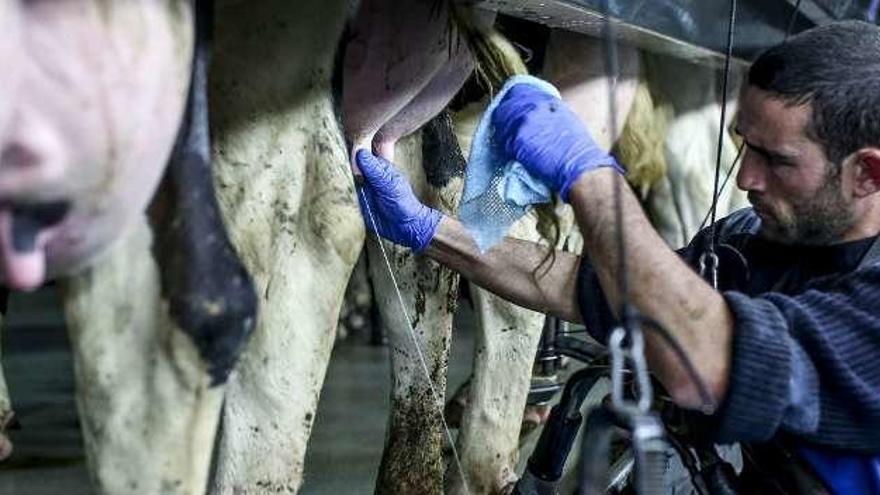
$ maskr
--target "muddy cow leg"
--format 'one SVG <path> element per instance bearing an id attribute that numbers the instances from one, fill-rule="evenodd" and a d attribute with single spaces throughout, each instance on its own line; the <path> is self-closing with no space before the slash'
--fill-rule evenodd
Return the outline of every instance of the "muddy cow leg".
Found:
<path id="1" fill-rule="evenodd" d="M 477 319 L 473 373 L 467 406 L 464 413 L 458 441 L 469 489 L 475 493 L 500 493 L 516 480 L 515 466 L 517 461 L 518 441 L 534 358 L 545 315 L 512 304 L 476 286 L 471 286 Z M 469 149 L 470 138 L 486 103 L 471 105 L 455 115 L 456 133 L 463 149 Z M 507 236 L 533 242 L 542 242 L 535 215 L 527 215 L 511 228 Z M 465 493 L 461 477 L 449 469 L 446 478 L 446 493 Z M 570 209 L 561 206 L 559 211 L 561 232 L 570 232 L 573 223 Z"/>
<path id="2" fill-rule="evenodd" d="M 443 467 L 442 452 L 446 439 L 441 426 L 442 403 L 445 390 L 452 322 L 457 297 L 458 275 L 427 258 L 415 256 L 408 250 L 371 238 L 367 243 L 371 273 L 376 289 L 377 303 L 387 330 L 392 364 L 391 415 L 387 429 L 386 441 L 375 493 L 433 494 L 442 492 Z M 433 139 L 416 134 L 398 143 L 395 162 L 409 178 L 416 192 L 425 202 L 448 212 L 456 205 L 461 189 L 461 162 L 447 161 L 447 173 L 437 174 L 439 168 L 431 163 L 424 165 L 432 172 L 428 175 L 422 165 L 423 139 Z M 402 295 L 409 321 L 405 317 L 377 242 L 383 242 Z M 430 380 L 422 366 L 411 332 L 413 332 L 423 355 Z M 430 382 L 438 395 L 432 394 Z"/>
<path id="3" fill-rule="evenodd" d="M 463 414 L 458 443 L 468 487 L 472 493 L 496 493 L 516 478 L 513 469 L 516 461 L 517 441 L 536 347 L 544 315 L 514 305 L 473 285 L 471 289 L 477 319 L 473 373 L 467 406 Z M 470 105 L 453 116 L 455 132 L 464 154 L 469 154 L 471 136 L 486 105 L 486 101 Z M 536 242 L 541 238 L 536 229 L 536 217 L 529 215 L 513 226 L 509 235 Z M 456 466 L 450 465 L 446 471 L 445 493 L 464 493 L 464 487 Z"/>
<path id="4" fill-rule="evenodd" d="M 408 296 L 415 297 L 416 307 L 409 310 L 424 313 L 425 322 L 417 330 L 425 333 L 421 343 L 426 351 L 425 360 L 439 395 L 426 402 L 431 393 L 425 374 L 412 343 L 410 322 L 386 315 L 400 312 L 400 305 L 387 277 L 383 278 L 376 272 L 386 270 L 384 263 L 376 264 L 378 243 L 372 242 L 367 245 L 377 287 L 382 287 L 396 298 L 383 300 L 379 307 L 388 330 L 392 353 L 392 410 L 377 485 L 377 493 L 437 493 L 442 485 L 442 447 L 445 440 L 439 420 L 441 409 L 435 403 L 444 396 L 450 337 L 459 277 L 435 263 L 417 259 L 403 250 L 396 250 L 397 260 L 409 260 L 398 279 Z M 441 112 L 473 70 L 473 63 L 464 42 L 454 43 L 451 52 L 443 53 L 441 60 L 452 55 L 415 97 L 379 130 L 372 145 L 383 157 L 412 172 L 427 204 L 447 213 L 455 213 L 460 196 L 464 165 L 449 115 Z M 421 146 L 415 147 L 411 142 L 406 152 L 394 153 L 399 138 L 412 133 L 434 114 L 421 136 Z"/>
<path id="5" fill-rule="evenodd" d="M 295 493 L 301 482 L 305 452 L 329 358 L 345 287 L 363 241 L 363 223 L 358 209 L 343 137 L 334 112 L 331 85 L 334 54 L 352 2 L 348 0 L 272 0 L 249 2 L 217 1 L 215 51 L 211 72 L 212 132 L 214 139 L 215 184 L 232 240 L 255 282 L 260 299 L 260 315 L 247 348 L 229 381 L 211 493 Z"/>
<path id="6" fill-rule="evenodd" d="M 77 403 L 92 479 L 97 493 L 138 493 L 201 494 L 205 490 L 213 441 L 222 400 L 222 389 L 210 387 L 210 377 L 191 339 L 174 326 L 160 297 L 159 275 L 150 252 L 150 232 L 143 220 L 91 270 L 63 282 L 64 305 L 72 344 L 77 391 Z"/>
<path id="7" fill-rule="evenodd" d="M 202 493 L 206 486 L 212 446 L 223 393 L 209 387 L 210 377 L 194 343 L 169 320 L 166 304 L 161 300 L 159 273 L 150 253 L 151 236 L 142 213 L 118 242 L 91 268 L 62 282 L 64 304 L 72 345 L 77 388 L 77 401 L 91 476 L 97 493 Z M 162 67 L 162 72 L 183 78 L 188 72 L 190 50 L 184 40 L 191 40 L 192 12 L 183 2 L 167 6 L 167 32 L 150 33 L 160 39 L 176 37 L 181 44 L 176 48 L 181 67 Z M 130 36 L 131 28 L 116 27 L 123 20 L 129 22 L 138 11 L 110 11 L 113 16 L 107 25 L 116 26 L 115 37 Z M 169 106 L 161 111 L 177 114 L 178 109 Z M 180 92 L 181 109 L 185 92 Z"/>
<path id="8" fill-rule="evenodd" d="M 470 396 L 462 421 L 459 442 L 469 487 L 472 493 L 499 493 L 506 486 L 516 480 L 514 469 L 517 457 L 518 440 L 536 349 L 545 315 L 514 305 L 484 290 L 471 287 L 477 318 L 477 329 Z M 510 233 L 511 237 L 539 242 L 535 217 L 527 216 L 513 227 Z M 449 471 L 447 478 L 447 494 L 464 493 L 460 478 Z"/>
<path id="9" fill-rule="evenodd" d="M 445 107 L 472 71 L 473 65 L 466 43 L 452 26 L 451 2 L 428 0 L 370 0 L 363 2 L 352 26 L 352 38 L 346 47 L 343 83 L 343 104 L 347 136 L 354 147 L 369 147 L 407 172 L 426 203 L 448 212 L 455 211 L 460 192 L 463 161 L 457 149 L 448 115 L 431 121 L 422 141 L 418 136 L 401 142 L 401 150 L 396 152 L 398 140 L 418 129 Z M 439 397 L 433 397 L 428 380 L 410 335 L 413 325 L 425 354 L 425 365 L 441 396 L 445 390 L 445 375 L 457 277 L 432 262 L 414 256 L 407 250 L 387 247 L 411 320 L 404 318 L 377 242 L 371 241 L 367 246 L 380 312 L 387 329 L 392 360 L 392 410 L 376 490 L 381 493 L 439 493 L 442 489 L 443 465 Z M 421 141 L 428 153 L 423 155 Z"/>
<path id="10" fill-rule="evenodd" d="M 198 1 L 196 11 L 196 47 L 188 110 L 158 201 L 156 225 L 160 231 L 155 248 L 161 267 L 161 281 L 150 256 L 151 237 L 143 225 L 138 228 L 95 268 L 64 283 L 65 304 L 74 352 L 79 406 L 87 452 L 98 491 L 109 493 L 204 493 L 222 398 L 222 389 L 208 387 L 224 382 L 254 318 L 255 305 L 252 288 L 224 233 L 212 187 L 208 156 L 205 80 L 210 4 Z"/>

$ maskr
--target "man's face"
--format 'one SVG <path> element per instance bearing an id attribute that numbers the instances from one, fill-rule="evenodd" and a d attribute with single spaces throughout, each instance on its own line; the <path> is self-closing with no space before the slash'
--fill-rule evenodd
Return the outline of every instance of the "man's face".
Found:
<path id="1" fill-rule="evenodd" d="M 747 192 L 756 213 L 762 220 L 761 234 L 768 239 L 780 242 L 818 245 L 839 242 L 856 222 L 851 200 L 843 193 L 841 167 L 830 163 L 822 147 L 806 134 L 812 114 L 811 104 L 791 106 L 767 92 L 749 85 L 743 91 L 737 131 L 745 140 L 746 149 L 737 178 L 737 186 Z"/>

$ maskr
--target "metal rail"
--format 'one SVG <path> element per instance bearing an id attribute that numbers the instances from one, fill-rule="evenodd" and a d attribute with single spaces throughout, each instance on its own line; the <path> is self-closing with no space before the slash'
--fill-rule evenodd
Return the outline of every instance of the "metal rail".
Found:
<path id="1" fill-rule="evenodd" d="M 683 59 L 700 64 L 720 67 L 723 63 L 725 46 L 726 3 L 712 0 L 619 0 L 610 2 L 611 15 L 619 21 L 616 30 L 617 37 L 622 41 L 642 49 Z M 602 29 L 601 0 L 486 0 L 478 2 L 480 7 L 497 11 L 503 14 L 539 23 L 550 27 L 578 32 L 599 37 Z M 782 41 L 798 0 L 742 0 L 737 13 L 738 23 L 734 64 L 745 64 L 763 49 Z M 803 0 L 796 15 L 793 32 L 835 20 L 847 18 L 868 18 L 871 0 Z"/>

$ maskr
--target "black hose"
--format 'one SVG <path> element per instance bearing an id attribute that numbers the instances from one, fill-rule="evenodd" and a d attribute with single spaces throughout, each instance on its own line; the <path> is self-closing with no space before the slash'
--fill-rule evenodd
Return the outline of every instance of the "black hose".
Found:
<path id="1" fill-rule="evenodd" d="M 581 449 L 581 468 L 579 474 L 578 495 L 597 495 L 604 494 L 607 483 L 611 442 L 614 431 L 614 414 L 606 407 L 602 406 L 591 411 L 587 418 Z"/>
<path id="2" fill-rule="evenodd" d="M 714 199 L 713 204 L 716 204 L 726 187 L 738 162 L 741 158 L 745 147 L 744 141 L 738 148 L 737 154 L 735 157 L 728 170 L 724 180 Z M 702 231 L 706 225 L 712 213 L 712 205 L 710 207 L 703 219 L 697 231 Z"/>
<path id="3" fill-rule="evenodd" d="M 579 370 L 568 381 L 558 404 L 552 408 L 550 415 L 533 452 L 529 459 L 527 468 L 530 473 L 540 480 L 547 482 L 555 482 L 559 480 L 583 419 L 579 411 L 586 397 L 595 384 L 607 371 L 607 367 L 590 367 Z"/>
<path id="4" fill-rule="evenodd" d="M 688 448 L 673 434 L 671 433 L 667 435 L 667 440 L 680 456 L 682 463 L 688 472 L 697 495 L 709 495 L 701 478 L 701 474 L 695 457 Z"/>
<path id="5" fill-rule="evenodd" d="M 736 0 L 731 0 L 729 13 L 727 41 L 722 86 L 721 112 L 716 153 L 716 159 L 713 189 L 713 198 L 710 213 L 711 221 L 709 227 L 709 244 L 708 253 L 714 253 L 717 241 L 716 237 L 715 226 L 717 208 L 717 204 L 720 194 L 720 178 L 721 160 L 723 145 L 723 139 L 726 132 L 726 121 L 727 99 L 728 88 L 732 55 L 737 2 Z"/>

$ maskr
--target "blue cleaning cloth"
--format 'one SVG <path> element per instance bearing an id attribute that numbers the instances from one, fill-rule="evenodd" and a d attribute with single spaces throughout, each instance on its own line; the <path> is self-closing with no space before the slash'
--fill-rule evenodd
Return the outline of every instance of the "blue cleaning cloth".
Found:
<path id="1" fill-rule="evenodd" d="M 487 108 L 480 121 L 474 135 L 470 152 L 463 196 L 459 211 L 459 219 L 472 235 L 480 251 L 484 252 L 496 244 L 506 235 L 512 224 L 525 215 L 531 205 L 549 202 L 552 198 L 552 190 L 540 180 L 534 177 L 518 162 L 508 159 L 501 143 L 494 140 L 494 128 L 491 121 L 493 112 L 510 88 L 518 84 L 527 84 L 561 99 L 559 91 L 550 83 L 531 76 L 523 75 L 510 78 Z"/>

